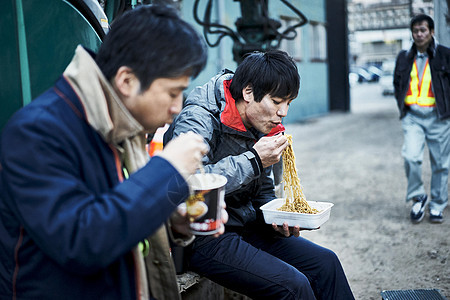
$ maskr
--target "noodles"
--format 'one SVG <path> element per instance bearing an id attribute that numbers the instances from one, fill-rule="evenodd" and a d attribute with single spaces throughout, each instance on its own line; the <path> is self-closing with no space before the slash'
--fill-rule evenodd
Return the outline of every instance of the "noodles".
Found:
<path id="1" fill-rule="evenodd" d="M 201 216 L 203 216 L 207 209 L 207 207 L 203 202 L 205 201 L 204 194 L 201 190 L 200 192 L 194 194 L 188 197 L 186 201 L 186 206 L 190 221 L 193 222 L 193 221 Z"/>
<path id="2" fill-rule="evenodd" d="M 190 205 L 191 205 L 197 202 L 198 201 L 205 201 L 203 193 L 199 192 L 187 197 L 189 198 L 185 201 Z"/>
<path id="3" fill-rule="evenodd" d="M 284 204 L 279 208 L 277 210 L 281 211 L 303 213 L 315 214 L 319 212 L 318 210 L 310 207 L 306 200 L 306 198 L 303 193 L 302 189 L 295 164 L 295 156 L 292 145 L 292 135 L 286 135 L 289 143 L 287 147 L 283 152 L 282 156 L 283 166 L 283 176 L 284 188 L 286 199 Z"/>

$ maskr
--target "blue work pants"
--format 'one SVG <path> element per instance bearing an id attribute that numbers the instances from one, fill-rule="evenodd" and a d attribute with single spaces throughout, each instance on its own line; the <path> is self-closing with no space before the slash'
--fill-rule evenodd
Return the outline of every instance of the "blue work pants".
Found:
<path id="1" fill-rule="evenodd" d="M 239 234 L 232 232 L 227 232 L 218 238 L 206 237 L 198 237 L 194 244 L 190 261 L 190 269 L 202 275 L 223 286 L 255 299 L 298 299 L 307 300 L 311 299 L 344 300 L 354 299 L 340 262 L 335 253 L 301 237 L 297 238 L 292 236 L 288 238 L 272 234 L 259 233 Z"/>
<path id="2" fill-rule="evenodd" d="M 404 159 L 407 182 L 407 189 L 406 202 L 415 197 L 426 193 L 424 187 L 422 179 L 422 165 L 424 153 L 425 141 L 427 144 L 430 156 L 431 172 L 430 194 L 431 194 L 430 208 L 442 212 L 447 205 L 448 201 L 448 179 L 450 160 L 450 119 L 443 120 L 439 120 L 435 109 L 430 111 L 424 110 L 423 114 L 420 110 L 408 112 L 402 120 L 402 126 L 404 134 L 404 142 L 402 150 L 402 155 Z"/>

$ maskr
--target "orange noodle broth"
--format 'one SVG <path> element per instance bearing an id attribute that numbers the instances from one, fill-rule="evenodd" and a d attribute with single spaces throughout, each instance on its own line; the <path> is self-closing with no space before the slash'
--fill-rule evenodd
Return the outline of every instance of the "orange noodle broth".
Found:
<path id="1" fill-rule="evenodd" d="M 315 214 L 319 212 L 318 210 L 313 208 L 307 203 L 306 198 L 303 192 L 297 172 L 295 161 L 295 155 L 293 150 L 292 141 L 292 135 L 286 135 L 288 141 L 288 145 L 282 154 L 283 170 L 283 180 L 285 196 L 285 202 L 280 208 L 276 209 L 280 211 L 302 213 Z"/>

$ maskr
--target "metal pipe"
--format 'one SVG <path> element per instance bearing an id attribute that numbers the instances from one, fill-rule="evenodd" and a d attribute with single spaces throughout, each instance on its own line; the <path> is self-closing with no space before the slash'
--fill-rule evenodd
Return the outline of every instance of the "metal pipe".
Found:
<path id="1" fill-rule="evenodd" d="M 16 3 L 17 32 L 18 36 L 19 59 L 21 80 L 22 96 L 22 105 L 25 106 L 31 102 L 31 93 L 30 80 L 29 67 L 27 46 L 25 24 L 24 20 L 23 7 L 22 0 L 17 0 Z"/>

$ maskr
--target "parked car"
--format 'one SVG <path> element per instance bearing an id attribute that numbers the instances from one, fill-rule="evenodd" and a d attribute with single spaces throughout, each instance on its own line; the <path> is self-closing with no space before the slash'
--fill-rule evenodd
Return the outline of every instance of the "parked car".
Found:
<path id="1" fill-rule="evenodd" d="M 358 83 L 369 82 L 378 82 L 379 79 L 381 75 L 382 71 L 381 69 L 373 65 L 368 65 L 370 66 L 354 66 L 350 68 L 350 75 L 349 79 L 352 80 L 357 76 L 357 81 Z M 352 75 L 355 74 L 357 75 Z"/>
<path id="2" fill-rule="evenodd" d="M 393 76 L 395 64 L 395 62 L 391 61 L 383 63 L 383 72 L 381 75 L 379 82 L 381 86 L 382 90 L 382 94 L 383 96 L 394 95 Z"/>
<path id="3" fill-rule="evenodd" d="M 352 67 L 350 71 L 350 73 L 356 74 L 358 77 L 357 82 L 360 83 L 367 82 L 371 82 L 373 81 L 373 77 L 372 74 L 362 67 Z M 354 76 L 353 74 L 352 76 Z"/>
<path id="4" fill-rule="evenodd" d="M 359 76 L 358 74 L 353 72 L 349 72 L 349 82 L 350 86 L 354 86 L 357 83 L 359 83 Z"/>
<path id="5" fill-rule="evenodd" d="M 366 69 L 370 74 L 371 72 L 372 80 L 373 81 L 378 82 L 381 76 L 382 76 L 383 70 L 378 67 L 373 65 L 370 65 L 366 67 Z"/>

